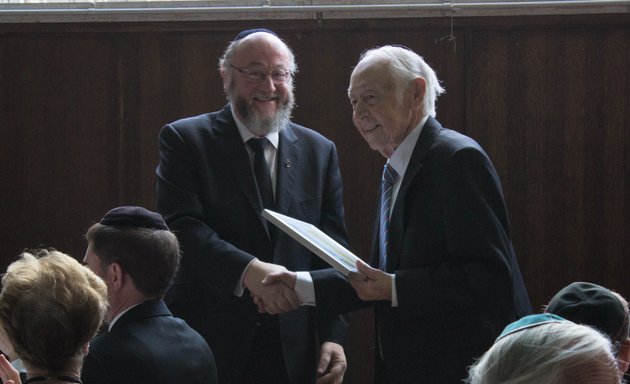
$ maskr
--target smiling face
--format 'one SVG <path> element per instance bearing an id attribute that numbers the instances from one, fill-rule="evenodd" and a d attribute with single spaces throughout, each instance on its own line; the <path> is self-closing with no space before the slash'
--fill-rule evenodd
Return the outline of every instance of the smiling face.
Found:
<path id="1" fill-rule="evenodd" d="M 286 81 L 274 82 L 268 74 L 262 82 L 255 81 L 244 72 L 257 72 L 270 73 L 274 71 L 286 71 L 292 68 L 291 56 L 287 46 L 278 38 L 268 33 L 260 32 L 246 37 L 235 51 L 230 62 L 233 67 L 221 71 L 224 85 L 237 115 L 250 130 L 257 136 L 263 136 L 271 132 L 281 130 L 288 122 L 293 109 L 294 99 L 292 81 L 291 77 Z"/>
<path id="2" fill-rule="evenodd" d="M 391 75 L 389 67 L 384 60 L 372 60 L 361 61 L 354 70 L 351 77 L 348 93 L 353 110 L 353 122 L 356 128 L 372 149 L 378 151 L 385 157 L 389 158 L 404 139 L 419 122 L 422 118 L 422 97 L 424 93 L 424 79 L 420 78 L 410 81 L 404 89 L 397 89 L 398 84 Z"/>

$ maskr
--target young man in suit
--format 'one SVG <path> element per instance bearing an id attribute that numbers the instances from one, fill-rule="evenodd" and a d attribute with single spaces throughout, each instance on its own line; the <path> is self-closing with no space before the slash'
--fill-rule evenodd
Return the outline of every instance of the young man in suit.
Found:
<path id="1" fill-rule="evenodd" d="M 319 314 L 343 312 L 370 305 L 374 308 L 376 323 L 376 367 L 377 383 L 415 383 L 450 384 L 459 382 L 466 377 L 466 368 L 491 345 L 504 326 L 532 310 L 511 243 L 507 213 L 498 176 L 486 153 L 473 139 L 443 127 L 435 118 L 435 99 L 444 91 L 431 67 L 414 51 L 398 46 L 385 46 L 367 51 L 352 72 L 348 93 L 353 109 L 353 123 L 370 147 L 387 159 L 374 228 L 370 266 L 358 261 L 359 275 L 351 276 L 350 281 L 331 269 L 306 273 L 276 273 L 264 281 L 268 284 L 282 282 L 297 289 L 301 302 L 317 306 Z"/>
<path id="2" fill-rule="evenodd" d="M 289 118 L 294 105 L 293 78 L 296 68 L 294 56 L 288 46 L 271 31 L 259 29 L 241 32 L 228 46 L 218 65 L 229 103 L 220 111 L 183 119 L 164 126 L 160 133 L 160 160 L 157 170 L 157 208 L 179 238 L 183 252 L 182 267 L 174 285 L 167 296 L 169 307 L 205 337 L 216 356 L 220 383 L 225 384 L 251 383 L 300 384 L 319 382 L 340 383 L 347 366 L 343 348 L 348 326 L 345 317 L 333 315 L 315 319 L 311 308 L 304 307 L 284 315 L 259 314 L 250 294 L 263 297 L 272 312 L 295 308 L 299 305 L 293 291 L 283 286 L 263 287 L 261 281 L 270 271 L 315 269 L 325 267 L 321 260 L 289 237 L 274 229 L 261 215 L 263 208 L 268 208 L 313 224 L 343 244 L 348 244 L 343 216 L 341 180 L 335 144 L 320 134 L 291 122 Z"/>
<path id="3" fill-rule="evenodd" d="M 217 384 L 217 374 L 213 354 L 204 339 L 181 319 L 173 317 L 162 298 L 173 279 L 179 264 L 180 256 L 177 238 L 169 229 L 160 215 L 140 207 L 119 207 L 109 211 L 99 222 L 90 227 L 86 235 L 88 246 L 84 260 L 88 267 L 104 280 L 107 286 L 109 307 L 105 317 L 109 329 L 91 341 L 89 352 L 84 361 L 82 372 L 83 384 L 193 383 L 200 384 Z"/>

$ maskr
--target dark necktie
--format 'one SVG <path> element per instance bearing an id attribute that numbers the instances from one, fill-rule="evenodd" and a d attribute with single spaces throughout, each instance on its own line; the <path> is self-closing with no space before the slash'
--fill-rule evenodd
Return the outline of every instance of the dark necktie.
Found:
<path id="1" fill-rule="evenodd" d="M 264 153 L 265 149 L 269 142 L 266 138 L 250 138 L 247 142 L 250 147 L 254 152 L 254 173 L 263 205 L 264 208 L 272 209 L 274 201 L 273 195 L 272 182 L 269 167 L 265 158 Z"/>
<path id="2" fill-rule="evenodd" d="M 379 242 L 379 269 L 386 271 L 387 261 L 388 232 L 390 219 L 390 213 L 392 202 L 392 189 L 398 175 L 396 171 L 387 163 L 384 168 L 381 184 L 380 219 Z"/>

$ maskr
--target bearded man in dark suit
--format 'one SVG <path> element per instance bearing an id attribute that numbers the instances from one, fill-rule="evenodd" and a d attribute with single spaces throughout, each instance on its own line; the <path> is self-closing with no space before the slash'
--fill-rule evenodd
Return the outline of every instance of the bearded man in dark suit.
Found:
<path id="1" fill-rule="evenodd" d="M 269 272 L 287 269 L 296 270 L 324 268 L 322 262 L 305 248 L 287 236 L 274 230 L 260 214 L 265 207 L 313 224 L 343 244 L 348 244 L 343 216 L 341 180 L 335 144 L 318 133 L 289 121 L 294 103 L 293 78 L 296 68 L 294 56 L 288 46 L 271 31 L 258 29 L 241 32 L 228 46 L 219 64 L 229 104 L 220 111 L 183 119 L 164 126 L 160 134 L 160 160 L 157 170 L 157 208 L 178 236 L 183 250 L 182 268 L 168 297 L 169 307 L 205 337 L 216 356 L 220 383 L 225 384 L 249 383 L 306 384 L 321 381 L 340 383 L 346 368 L 344 348 L 348 324 L 344 316 L 332 315 L 315 318 L 312 309 L 304 307 L 283 315 L 259 314 L 250 294 L 263 297 L 268 307 L 278 311 L 297 307 L 297 300 L 292 290 L 282 286 L 264 287 L 260 282 Z"/>

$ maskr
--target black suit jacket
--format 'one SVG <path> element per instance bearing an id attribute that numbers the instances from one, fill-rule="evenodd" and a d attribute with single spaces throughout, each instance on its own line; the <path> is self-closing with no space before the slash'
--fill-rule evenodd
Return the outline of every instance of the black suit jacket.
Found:
<path id="1" fill-rule="evenodd" d="M 177 235 L 182 247 L 183 259 L 179 275 L 167 297 L 170 308 L 203 335 L 216 355 L 220 381 L 224 384 L 232 383 L 238 378 L 252 345 L 258 314 L 249 293 L 237 298 L 233 293 L 244 269 L 254 257 L 286 266 L 290 270 L 307 270 L 326 267 L 321 260 L 283 233 L 278 233 L 274 245 L 270 239 L 268 224 L 259 214 L 263 210 L 249 158 L 228 105 L 221 111 L 176 121 L 163 127 L 160 136 L 160 161 L 157 171 L 157 209 Z M 343 217 L 341 180 L 336 149 L 333 143 L 314 131 L 291 123 L 280 133 L 277 157 L 276 211 L 312 223 L 343 244 L 348 244 Z M 302 384 L 314 382 L 317 354 L 316 335 L 320 342 L 331 341 L 344 344 L 347 331 L 347 320 L 341 316 L 333 315 L 318 319 L 316 330 L 313 309 L 304 307 L 278 317 L 283 350 L 289 376 L 293 382 Z"/>
<path id="2" fill-rule="evenodd" d="M 511 242 L 507 215 L 499 179 L 487 155 L 475 141 L 454 131 L 443 128 L 435 119 L 429 118 L 423 128 L 415 147 L 395 201 L 390 224 L 387 272 L 395 273 L 398 307 L 392 307 L 390 301 L 373 303 L 381 352 L 389 383 L 460 383 L 466 376 L 466 368 L 491 345 L 506 324 L 532 311 Z M 355 309 L 367 304 L 359 300 L 351 286 L 338 273 L 329 270 L 313 273 L 318 311 L 325 313 Z M 378 221 L 375 221 L 371 266 L 378 266 Z"/>
<path id="3" fill-rule="evenodd" d="M 217 373 L 213 355 L 205 340 L 182 320 L 174 317 L 162 300 L 151 300 L 133 307 L 116 321 L 111 330 L 98 336 L 91 342 L 89 352 L 84 361 L 82 372 L 82 380 L 84 384 L 137 384 L 141 383 L 164 384 L 180 383 L 217 384 Z"/>

